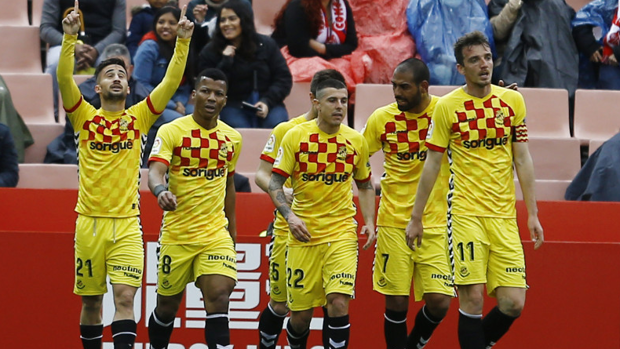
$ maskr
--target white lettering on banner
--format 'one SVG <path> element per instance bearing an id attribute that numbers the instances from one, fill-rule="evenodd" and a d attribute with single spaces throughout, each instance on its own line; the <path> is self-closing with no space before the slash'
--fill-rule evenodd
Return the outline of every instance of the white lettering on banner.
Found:
<path id="1" fill-rule="evenodd" d="M 265 288 L 261 287 L 261 273 L 260 269 L 264 253 L 268 256 L 268 249 L 263 251 L 263 245 L 259 243 L 237 243 L 236 247 L 237 255 L 237 272 L 238 281 L 230 299 L 229 317 L 231 329 L 257 330 L 260 311 L 261 297 L 268 297 Z M 145 266 L 144 279 L 145 286 L 135 295 L 134 310 L 137 323 L 141 318 L 148 319 L 156 306 L 157 296 L 156 292 L 157 284 L 157 242 L 147 242 L 145 248 Z M 204 328 L 206 316 L 201 292 L 193 283 L 189 283 L 186 288 L 185 297 L 185 309 L 180 309 L 175 320 L 175 328 L 198 329 Z M 114 312 L 114 305 L 111 286 L 104 297 L 103 312 L 104 325 L 109 326 L 113 320 Z M 208 349 L 204 343 L 196 343 L 188 346 L 171 342 L 168 349 Z M 322 330 L 322 318 L 313 318 L 310 326 L 311 330 Z M 148 349 L 148 343 L 135 343 L 135 349 Z M 103 343 L 103 349 L 113 349 L 113 343 Z M 257 349 L 256 345 L 248 345 L 246 349 Z M 291 349 L 287 346 L 283 347 L 278 346 L 277 349 Z M 146 299 L 142 310 L 142 297 Z M 322 346 L 316 346 L 311 349 L 322 349 Z M 148 326 L 148 321 L 144 321 L 144 326 Z"/>

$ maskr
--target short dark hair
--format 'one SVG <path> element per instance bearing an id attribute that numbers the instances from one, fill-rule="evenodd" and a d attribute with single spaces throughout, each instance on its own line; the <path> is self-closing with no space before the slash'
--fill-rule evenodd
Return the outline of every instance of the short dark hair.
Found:
<path id="1" fill-rule="evenodd" d="M 99 75 L 102 70 L 106 67 L 110 65 L 120 65 L 125 71 L 126 74 L 127 72 L 127 68 L 125 65 L 125 61 L 119 58 L 113 57 L 114 58 L 109 58 L 102 61 L 97 67 L 94 74 L 98 82 L 99 80 Z"/>
<path id="2" fill-rule="evenodd" d="M 464 61 L 463 48 L 467 47 L 480 45 L 485 46 L 490 48 L 490 44 L 486 36 L 482 32 L 478 31 L 473 31 L 459 38 L 454 45 L 454 52 L 457 63 L 464 66 Z"/>
<path id="3" fill-rule="evenodd" d="M 328 88 L 343 89 L 347 89 L 347 85 L 342 82 L 334 79 L 328 79 L 318 84 L 316 91 L 318 96 L 319 92 L 323 90 Z"/>
<path id="4" fill-rule="evenodd" d="M 197 76 L 195 84 L 195 88 L 198 88 L 199 84 L 203 77 L 212 79 L 215 81 L 224 81 L 226 85 L 226 89 L 228 89 L 228 80 L 225 74 L 220 69 L 214 68 L 208 68 L 204 70 Z"/>
<path id="5" fill-rule="evenodd" d="M 339 71 L 332 69 L 325 69 L 319 71 L 315 73 L 311 81 L 310 90 L 311 93 L 316 96 L 317 88 L 319 84 L 330 79 L 336 80 L 342 82 L 346 85 L 346 81 L 343 75 Z"/>
<path id="6" fill-rule="evenodd" d="M 415 58 L 410 58 L 405 60 L 398 64 L 396 70 L 400 70 L 412 73 L 413 75 L 413 83 L 419 85 L 423 81 L 430 81 L 430 74 L 429 70 L 427 66 L 424 62 L 419 59 Z"/>

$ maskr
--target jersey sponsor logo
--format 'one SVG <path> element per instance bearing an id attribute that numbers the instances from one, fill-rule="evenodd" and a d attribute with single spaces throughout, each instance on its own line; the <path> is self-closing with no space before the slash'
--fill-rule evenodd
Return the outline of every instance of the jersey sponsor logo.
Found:
<path id="1" fill-rule="evenodd" d="M 109 151 L 113 153 L 118 153 L 122 150 L 131 150 L 133 147 L 133 142 L 128 140 L 128 141 L 112 143 L 102 142 L 90 142 L 90 149 L 92 150 L 105 151 Z"/>
<path id="2" fill-rule="evenodd" d="M 337 273 L 339 274 L 335 274 L 330 277 L 330 281 L 332 280 L 344 278 L 347 279 L 354 279 L 355 277 L 356 276 L 350 273 Z"/>
<path id="3" fill-rule="evenodd" d="M 396 154 L 398 160 L 405 161 L 416 160 L 425 161 L 427 156 L 427 152 L 428 151 L 424 150 L 423 151 L 413 152 L 400 152 Z"/>
<path id="4" fill-rule="evenodd" d="M 334 183 L 338 183 L 345 182 L 349 179 L 349 175 L 345 173 L 344 174 L 332 173 L 324 173 L 312 174 L 304 173 L 301 178 L 303 182 L 314 181 L 322 181 L 327 185 L 331 185 Z"/>
<path id="5" fill-rule="evenodd" d="M 232 263 L 236 263 L 236 259 L 229 256 L 223 255 L 208 255 L 207 258 L 209 260 L 213 260 L 215 261 L 220 260 L 227 261 Z"/>
<path id="6" fill-rule="evenodd" d="M 139 274 L 142 274 L 142 270 L 141 269 L 130 266 L 113 266 L 113 271 L 121 271 Z"/>
<path id="7" fill-rule="evenodd" d="M 504 270 L 508 273 L 524 273 L 525 271 L 525 267 L 509 267 Z"/>
<path id="8" fill-rule="evenodd" d="M 451 280 L 452 278 L 452 276 L 451 275 L 447 275 L 437 274 L 433 273 L 432 275 L 431 273 L 431 279 Z"/>
<path id="9" fill-rule="evenodd" d="M 274 134 L 272 134 L 268 140 L 268 141 L 265 146 L 263 152 L 265 153 L 269 153 L 273 152 L 276 141 L 276 138 Z"/>
<path id="10" fill-rule="evenodd" d="M 183 176 L 188 177 L 204 177 L 208 180 L 212 180 L 216 178 L 223 177 L 225 176 L 226 172 L 225 168 L 212 169 L 198 168 L 185 168 L 183 171 Z"/>
<path id="11" fill-rule="evenodd" d="M 470 149 L 481 148 L 483 147 L 491 151 L 495 146 L 503 146 L 507 145 L 508 141 L 508 137 L 502 137 L 500 138 L 485 138 L 478 140 L 469 140 L 463 141 L 463 145 L 466 149 Z"/>

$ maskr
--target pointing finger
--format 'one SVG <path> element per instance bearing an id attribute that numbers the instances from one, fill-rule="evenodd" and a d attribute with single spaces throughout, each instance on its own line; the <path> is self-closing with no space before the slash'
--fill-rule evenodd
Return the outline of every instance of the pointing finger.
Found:
<path id="1" fill-rule="evenodd" d="M 182 19 L 184 19 L 186 14 L 187 6 L 188 5 L 184 5 L 182 9 L 182 11 L 180 17 Z"/>
<path id="2" fill-rule="evenodd" d="M 79 13 L 79 1 L 77 0 L 75 0 L 74 5 L 74 11 L 75 13 Z"/>

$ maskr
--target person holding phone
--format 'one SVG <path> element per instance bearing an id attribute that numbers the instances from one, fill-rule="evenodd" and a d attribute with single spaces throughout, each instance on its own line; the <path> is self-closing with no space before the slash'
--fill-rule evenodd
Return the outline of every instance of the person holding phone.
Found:
<path id="1" fill-rule="evenodd" d="M 200 70 L 208 68 L 218 68 L 224 72 L 230 82 L 227 104 L 221 112 L 220 117 L 222 121 L 235 128 L 274 128 L 278 123 L 288 120 L 288 114 L 283 103 L 292 88 L 292 77 L 286 62 L 274 40 L 269 37 L 256 33 L 251 7 L 244 1 L 238 0 L 229 0 L 222 7 L 217 19 L 216 32 L 211 42 L 200 52 L 199 65 Z M 245 108 L 242 102 L 246 102 Z"/>

